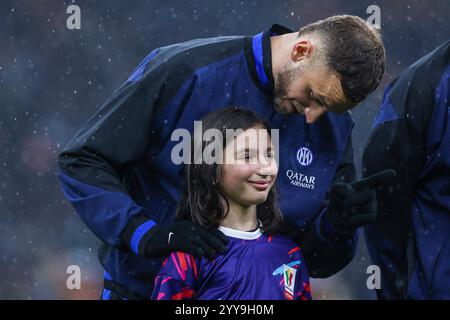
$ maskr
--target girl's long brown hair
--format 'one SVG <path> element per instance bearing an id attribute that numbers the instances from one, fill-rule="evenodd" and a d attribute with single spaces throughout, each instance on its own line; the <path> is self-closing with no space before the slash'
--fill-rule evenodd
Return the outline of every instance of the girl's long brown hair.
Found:
<path id="1" fill-rule="evenodd" d="M 191 163 L 186 165 L 185 170 L 185 185 L 181 200 L 178 205 L 176 213 L 177 219 L 189 219 L 207 228 L 213 228 L 218 227 L 220 222 L 227 215 L 229 206 L 228 200 L 222 192 L 220 185 L 221 167 L 218 163 L 211 164 L 207 164 L 203 161 L 198 164 L 194 163 L 194 158 L 195 148 L 201 147 L 202 152 L 209 142 L 201 142 L 195 146 L 195 142 L 192 139 Z M 222 134 L 223 140 L 221 145 L 225 147 L 227 139 L 227 129 L 231 129 L 236 130 L 240 129 L 245 130 L 257 126 L 270 132 L 268 124 L 262 120 L 253 112 L 235 107 L 227 107 L 212 112 L 206 115 L 202 120 L 202 133 L 209 129 L 213 128 L 219 130 Z M 276 185 L 275 183 L 269 192 L 268 197 L 265 202 L 257 206 L 257 217 L 262 223 L 262 227 L 265 233 L 272 234 L 279 230 L 283 222 L 282 215 L 278 205 L 277 198 Z M 225 206 L 221 199 L 225 200 Z"/>

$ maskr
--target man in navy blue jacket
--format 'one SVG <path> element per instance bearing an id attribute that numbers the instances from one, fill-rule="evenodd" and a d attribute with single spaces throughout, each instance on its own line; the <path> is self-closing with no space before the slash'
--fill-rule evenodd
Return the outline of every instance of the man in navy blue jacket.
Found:
<path id="1" fill-rule="evenodd" d="M 233 36 L 194 40 L 156 49 L 147 56 L 118 91 L 87 121 L 59 156 L 60 180 L 64 193 L 85 223 L 103 243 L 98 255 L 105 270 L 105 287 L 102 298 L 134 298 L 149 297 L 153 288 L 153 279 L 165 255 L 174 250 L 211 258 L 215 251 L 226 252 L 226 237 L 216 230 L 206 230 L 185 221 L 174 222 L 174 213 L 183 185 L 183 166 L 171 162 L 171 150 L 179 142 L 171 140 L 171 133 L 176 129 L 183 128 L 193 132 L 194 122 L 212 110 L 233 105 L 252 110 L 279 132 L 279 174 L 278 183 L 281 209 L 290 226 L 294 228 L 301 244 L 312 277 L 327 277 L 341 270 L 353 257 L 357 240 L 357 227 L 374 220 L 373 191 L 368 188 L 354 190 L 350 183 L 355 180 L 351 135 L 353 122 L 348 112 L 378 86 L 385 68 L 385 52 L 379 34 L 360 18 L 353 16 L 335 16 L 303 27 L 298 33 L 276 24 L 255 36 Z"/>
<path id="2" fill-rule="evenodd" d="M 395 169 L 398 177 L 394 184 L 384 186 L 377 190 L 378 211 L 376 221 L 365 228 L 367 245 L 373 260 L 382 270 L 381 289 L 376 291 L 380 299 L 450 299 L 450 84 L 450 41 L 448 41 L 409 67 L 386 87 L 383 101 L 363 156 L 363 174 L 368 175 L 387 168 Z"/>

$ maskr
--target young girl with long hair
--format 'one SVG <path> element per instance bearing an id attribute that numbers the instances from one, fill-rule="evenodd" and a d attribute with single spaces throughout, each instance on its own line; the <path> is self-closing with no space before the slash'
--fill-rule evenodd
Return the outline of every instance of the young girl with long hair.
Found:
<path id="1" fill-rule="evenodd" d="M 202 129 L 205 134 L 210 129 L 216 129 L 219 138 L 193 142 L 192 163 L 186 165 L 186 180 L 184 192 L 177 209 L 177 219 L 187 219 L 207 228 L 217 228 L 229 238 L 228 253 L 222 254 L 212 252 L 213 260 L 199 259 L 190 254 L 181 252 L 172 252 L 164 262 L 156 278 L 152 299 L 163 300 L 196 299 L 250 300 L 271 299 L 311 299 L 308 271 L 302 256 L 300 247 L 289 239 L 277 234 L 284 222 L 277 201 L 275 182 L 279 170 L 275 158 L 275 148 L 272 142 L 268 125 L 252 112 L 232 106 L 212 112 L 202 119 Z M 213 155 L 224 161 L 213 162 L 195 158 L 204 151 L 213 149 L 221 151 Z"/>

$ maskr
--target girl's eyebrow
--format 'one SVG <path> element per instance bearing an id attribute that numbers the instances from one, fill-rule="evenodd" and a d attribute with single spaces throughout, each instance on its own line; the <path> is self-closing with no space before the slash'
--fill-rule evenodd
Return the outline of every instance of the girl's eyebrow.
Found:
<path id="1" fill-rule="evenodd" d="M 237 148 L 236 151 L 236 153 L 242 152 L 246 152 L 253 151 L 256 149 L 248 149 L 250 148 L 241 149 Z"/>
<path id="2" fill-rule="evenodd" d="M 244 152 L 256 151 L 256 149 L 252 149 L 246 148 L 244 149 L 237 149 L 235 152 L 235 154 L 239 153 Z M 272 151 L 273 147 L 272 149 L 272 146 L 268 146 L 267 149 L 268 151 Z"/>

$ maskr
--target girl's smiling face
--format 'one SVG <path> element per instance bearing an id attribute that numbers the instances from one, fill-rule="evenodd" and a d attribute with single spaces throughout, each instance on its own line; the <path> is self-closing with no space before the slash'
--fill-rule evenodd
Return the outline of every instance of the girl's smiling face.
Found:
<path id="1" fill-rule="evenodd" d="M 224 163 L 221 169 L 221 181 L 220 185 L 223 192 L 226 197 L 237 204 L 245 206 L 261 204 L 266 201 L 270 190 L 274 184 L 278 171 L 278 167 L 275 158 L 275 149 L 267 130 L 257 126 L 255 126 L 244 131 L 235 137 L 226 147 L 224 151 Z"/>

